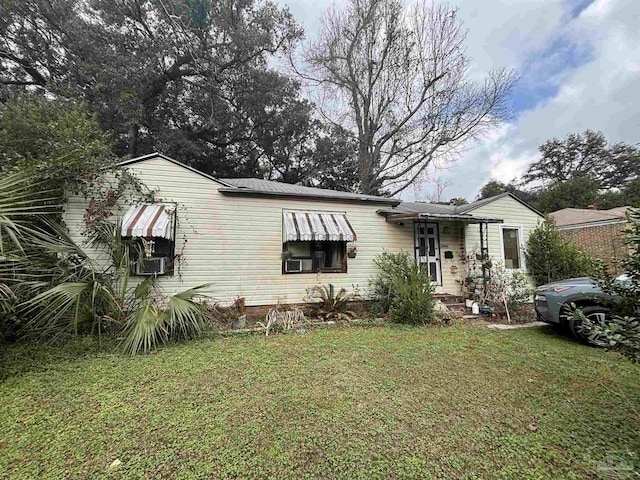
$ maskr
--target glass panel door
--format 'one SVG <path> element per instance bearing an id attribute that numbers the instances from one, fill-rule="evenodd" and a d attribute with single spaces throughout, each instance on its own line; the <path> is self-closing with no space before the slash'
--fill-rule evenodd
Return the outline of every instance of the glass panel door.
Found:
<path id="1" fill-rule="evenodd" d="M 438 231 L 438 225 L 434 223 L 415 222 L 414 227 L 416 252 L 415 253 L 416 259 L 423 267 L 428 269 L 430 275 L 433 283 L 442 285 L 440 262 L 439 240 Z"/>

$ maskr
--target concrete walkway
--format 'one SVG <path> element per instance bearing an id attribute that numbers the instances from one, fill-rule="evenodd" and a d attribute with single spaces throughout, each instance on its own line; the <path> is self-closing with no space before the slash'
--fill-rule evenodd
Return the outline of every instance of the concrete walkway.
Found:
<path id="1" fill-rule="evenodd" d="M 490 323 L 486 325 L 487 328 L 491 328 L 501 330 L 507 330 L 523 328 L 531 327 L 535 327 L 548 325 L 547 323 L 539 321 L 534 321 L 536 322 L 532 322 L 524 324 L 506 324 Z"/>

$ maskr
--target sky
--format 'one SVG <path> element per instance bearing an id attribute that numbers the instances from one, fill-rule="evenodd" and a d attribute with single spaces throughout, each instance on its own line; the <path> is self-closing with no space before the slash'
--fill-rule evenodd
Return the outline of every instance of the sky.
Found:
<path id="1" fill-rule="evenodd" d="M 469 74 L 475 78 L 481 78 L 489 71 L 504 67 L 516 70 L 520 79 L 509 101 L 514 113 L 511 119 L 482 140 L 469 145 L 456 161 L 444 170 L 433 173 L 433 178 L 440 177 L 447 185 L 442 198 L 462 197 L 473 200 L 486 182 L 492 179 L 508 182 L 524 173 L 530 163 L 538 158 L 538 147 L 547 140 L 590 129 L 602 131 L 610 142 L 640 143 L 640 0 L 449 0 L 449 4 L 459 8 L 459 15 L 468 31 L 466 49 L 473 62 Z M 321 13 L 331 3 L 315 0 L 277 0 L 286 5 L 312 39 L 319 31 Z M 435 188 L 427 182 L 404 192 L 401 196 L 405 199 L 428 200 Z"/>

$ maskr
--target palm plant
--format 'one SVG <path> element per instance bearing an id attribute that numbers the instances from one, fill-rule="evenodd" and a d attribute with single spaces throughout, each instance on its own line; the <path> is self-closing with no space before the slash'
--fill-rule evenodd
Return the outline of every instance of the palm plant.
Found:
<path id="1" fill-rule="evenodd" d="M 206 324 L 202 307 L 196 300 L 206 297 L 199 292 L 209 286 L 202 285 L 191 289 L 187 290 L 171 296 L 164 307 L 147 296 L 129 315 L 124 328 L 125 338 L 122 345 L 125 352 L 131 354 L 141 352 L 147 352 L 168 341 L 179 339 L 188 339 L 197 337 L 203 330 Z"/>
<path id="2" fill-rule="evenodd" d="M 354 313 L 348 310 L 348 302 L 355 297 L 347 293 L 343 287 L 336 291 L 334 284 L 316 285 L 311 290 L 311 297 L 319 301 L 314 305 L 324 319 L 353 319 Z"/>
<path id="3" fill-rule="evenodd" d="M 0 315 L 2 320 L 14 312 L 16 303 L 18 298 L 14 289 L 14 274 L 21 269 L 21 264 L 15 262 L 22 258 L 29 258 L 22 240 L 25 235 L 33 233 L 37 227 L 38 221 L 52 214 L 59 212 L 59 203 L 50 190 L 38 191 L 42 184 L 34 181 L 32 174 L 26 171 L 10 173 L 4 172 L 0 178 Z"/>
<path id="4" fill-rule="evenodd" d="M 4 257 L 13 250 L 22 248 L 20 238 L 23 233 L 30 230 L 36 218 L 50 215 L 60 211 L 60 203 L 52 190 L 39 190 L 43 186 L 43 182 L 34 182 L 32 173 L 26 171 L 21 172 L 3 173 L 0 179 L 0 257 Z"/>
<path id="5" fill-rule="evenodd" d="M 4 175 L 0 181 L 0 316 L 15 312 L 26 320 L 22 328 L 23 335 L 41 339 L 53 340 L 68 335 L 86 332 L 101 334 L 110 326 L 117 332 L 125 332 L 122 348 L 129 353 L 148 351 L 167 341 L 180 338 L 192 338 L 201 332 L 204 325 L 203 311 L 197 301 L 206 285 L 194 288 L 170 297 L 165 306 L 153 300 L 153 286 L 150 278 L 134 286 L 130 285 L 131 260 L 141 258 L 140 245 L 134 241 L 122 238 L 120 225 L 104 222 L 96 225 L 89 240 L 89 246 L 103 249 L 102 261 L 93 260 L 68 234 L 54 217 L 60 210 L 55 196 L 50 196 L 48 191 L 39 191 L 40 185 L 32 181 L 29 173 Z"/>

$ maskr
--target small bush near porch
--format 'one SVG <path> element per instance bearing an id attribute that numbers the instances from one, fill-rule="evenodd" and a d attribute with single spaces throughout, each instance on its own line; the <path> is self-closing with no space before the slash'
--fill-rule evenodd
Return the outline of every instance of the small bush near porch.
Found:
<path id="1" fill-rule="evenodd" d="M 171 345 L 152 355 L 126 357 L 112 352 L 109 346 L 100 350 L 94 338 L 78 339 L 63 349 L 50 347 L 25 349 L 15 346 L 3 353 L 0 413 L 0 478 L 239 478 L 597 478 L 610 467 L 624 474 L 640 466 L 640 367 L 614 354 L 580 345 L 543 327 L 501 332 L 469 327 L 433 328 L 352 327 L 270 337 L 228 337 Z"/>

